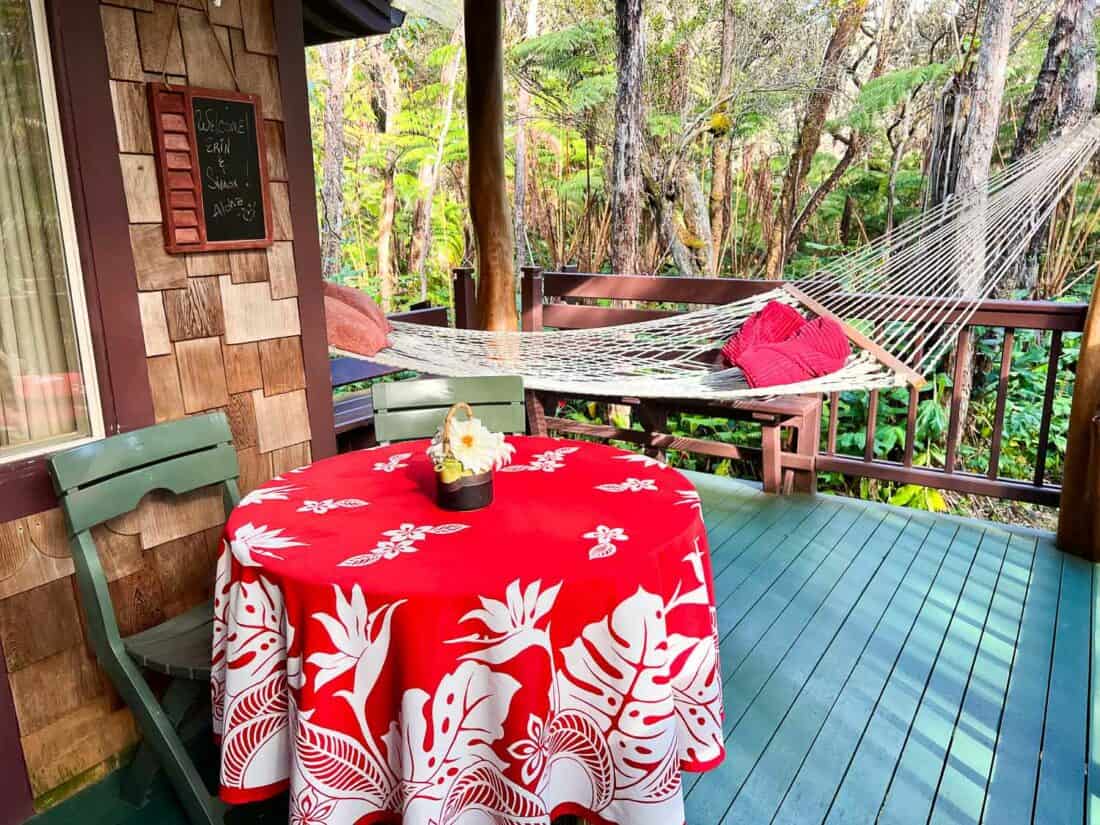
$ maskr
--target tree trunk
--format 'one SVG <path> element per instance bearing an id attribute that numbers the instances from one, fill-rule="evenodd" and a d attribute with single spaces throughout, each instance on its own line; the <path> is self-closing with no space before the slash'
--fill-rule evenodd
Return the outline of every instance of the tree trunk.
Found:
<path id="1" fill-rule="evenodd" d="M 611 261 L 613 273 L 634 274 L 639 271 L 638 249 L 642 212 L 642 191 L 641 154 L 644 137 L 642 87 L 645 57 L 645 42 L 642 14 L 642 0 L 616 0 L 617 82 L 611 178 Z"/>
<path id="2" fill-rule="evenodd" d="M 826 49 L 816 87 L 809 98 L 799 133 L 784 179 L 777 211 L 769 238 L 765 272 L 766 278 L 779 279 L 782 275 L 799 198 L 814 155 L 818 149 L 823 128 L 831 102 L 838 88 L 843 67 L 843 57 L 859 28 L 868 0 L 849 0 L 842 9 L 832 36 Z"/>
<path id="3" fill-rule="evenodd" d="M 478 269 L 477 303 L 479 328 L 489 330 L 516 330 L 518 326 L 516 303 L 514 263 L 515 256 L 505 170 L 502 19 L 502 0 L 464 0 L 467 74 L 466 92 L 468 127 L 469 206 L 476 240 Z"/>
<path id="4" fill-rule="evenodd" d="M 514 193 L 513 197 L 514 221 L 514 235 L 516 251 L 515 271 L 520 271 L 521 267 L 528 261 L 525 222 L 526 193 L 527 183 L 527 120 L 530 114 L 530 92 L 525 86 L 520 85 L 517 93 L 515 134 L 514 139 Z M 528 0 L 524 40 L 536 38 L 538 31 L 538 0 Z"/>
<path id="5" fill-rule="evenodd" d="M 714 246 L 708 209 L 708 204 L 700 182 L 694 170 L 686 163 L 680 163 L 677 174 L 677 186 L 683 210 L 684 225 L 688 238 L 690 249 L 696 265 L 696 273 L 709 274 L 716 274 L 717 269 L 714 263 Z"/>
<path id="6" fill-rule="evenodd" d="M 433 203 L 438 184 L 446 142 L 452 119 L 458 70 L 461 58 L 462 30 L 460 25 L 453 34 L 450 43 L 455 50 L 453 56 L 445 63 L 441 72 L 441 84 L 444 90 L 441 119 L 433 161 L 429 164 L 421 163 L 418 176 L 419 197 L 414 211 L 410 257 L 410 271 L 418 277 L 420 284 L 420 301 L 427 298 L 426 260 L 431 247 Z"/>
<path id="7" fill-rule="evenodd" d="M 396 211 L 395 173 L 400 151 L 397 146 L 391 145 L 387 153 L 385 168 L 383 172 L 383 190 L 378 227 L 377 248 L 378 270 L 380 285 L 380 302 L 384 312 L 393 312 L 397 286 L 397 272 L 394 258 L 395 244 L 393 233 Z M 385 110 L 385 135 L 391 142 L 397 134 L 401 101 L 400 81 L 396 67 L 382 48 L 376 48 L 375 53 L 382 81 Z"/>
<path id="8" fill-rule="evenodd" d="M 725 237 L 729 212 L 730 157 L 732 124 L 728 115 L 724 115 L 725 121 L 715 132 L 712 143 L 711 160 L 712 177 L 708 205 L 710 226 L 711 250 L 709 265 L 705 271 L 708 275 L 717 276 L 721 269 L 722 244 Z M 732 84 L 735 38 L 734 0 L 723 0 L 722 37 L 718 83 L 714 99 L 721 99 L 728 95 Z"/>
<path id="9" fill-rule="evenodd" d="M 1054 110 L 1056 85 L 1063 60 L 1073 39 L 1076 22 L 1083 4 L 1082 0 L 1062 0 L 1057 9 L 1046 51 L 1016 136 L 1011 159 L 1015 161 L 1035 148 L 1042 120 Z"/>
<path id="10" fill-rule="evenodd" d="M 326 279 L 332 279 L 340 272 L 342 255 L 341 240 L 344 206 L 344 165 L 346 150 L 344 111 L 344 101 L 353 63 L 353 46 L 348 43 L 324 44 L 320 49 L 320 62 L 326 78 L 323 113 L 323 149 L 321 192 L 322 220 L 321 234 L 322 276 Z"/>
<path id="11" fill-rule="evenodd" d="M 1000 115 L 1015 6 L 1015 0 L 987 0 L 968 118 L 959 145 L 958 175 L 955 187 L 955 196 L 973 199 L 977 208 L 984 209 L 985 191 Z M 978 285 L 984 283 L 985 268 L 988 264 L 985 222 L 977 222 L 971 236 L 960 238 L 959 270 L 958 275 L 961 295 L 977 297 Z M 954 412 L 959 415 L 955 448 L 955 453 L 964 436 L 973 381 L 973 336 L 968 336 L 956 355 L 964 363 L 960 375 L 960 385 L 954 389 L 959 403 Z"/>
<path id="12" fill-rule="evenodd" d="M 1083 0 L 1074 28 L 1073 36 L 1064 62 L 1066 67 L 1063 77 L 1056 121 L 1056 130 L 1063 131 L 1077 126 L 1094 111 L 1097 88 L 1097 69 L 1094 27 L 1096 7 L 1096 0 Z"/>

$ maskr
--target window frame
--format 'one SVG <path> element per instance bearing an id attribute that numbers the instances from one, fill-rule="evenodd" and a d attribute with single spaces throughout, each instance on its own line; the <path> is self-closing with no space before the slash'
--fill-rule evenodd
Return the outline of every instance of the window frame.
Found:
<path id="1" fill-rule="evenodd" d="M 104 419 L 84 280 L 78 246 L 76 225 L 71 194 L 67 185 L 68 177 L 58 98 L 50 47 L 48 24 L 44 0 L 24 0 L 29 7 L 43 117 L 49 151 L 49 165 L 58 216 L 61 251 L 65 266 L 68 294 L 89 433 L 33 441 L 0 454 L 0 467 L 101 439 L 105 436 Z"/>
<path id="2" fill-rule="evenodd" d="M 122 178 L 108 66 L 99 2 L 84 0 L 28 0 L 38 10 L 43 28 L 36 30 L 36 40 L 45 51 L 45 65 L 50 68 L 52 97 L 44 107 L 54 110 L 62 154 L 56 155 L 55 188 L 69 204 L 73 247 L 77 268 L 69 270 L 82 284 L 83 319 L 78 316 L 77 326 L 86 325 L 85 351 L 92 357 L 94 371 L 85 386 L 91 412 L 92 392 L 97 396 L 101 438 L 155 423 L 138 299 L 137 278 L 131 247 L 129 221 Z M 46 463 L 48 454 L 80 443 L 77 439 L 45 448 L 37 454 L 11 458 L 0 464 L 0 524 L 58 506 Z"/>

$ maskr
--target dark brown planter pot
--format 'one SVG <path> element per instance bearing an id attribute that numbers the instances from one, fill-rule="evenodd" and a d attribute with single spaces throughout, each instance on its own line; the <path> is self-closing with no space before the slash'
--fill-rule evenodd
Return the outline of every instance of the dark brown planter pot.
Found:
<path id="1" fill-rule="evenodd" d="M 441 508 L 454 511 L 468 511 L 484 508 L 493 502 L 493 483 L 492 472 L 486 472 L 481 474 L 461 477 L 452 483 L 443 483 L 441 475 L 437 474 L 437 501 Z"/>

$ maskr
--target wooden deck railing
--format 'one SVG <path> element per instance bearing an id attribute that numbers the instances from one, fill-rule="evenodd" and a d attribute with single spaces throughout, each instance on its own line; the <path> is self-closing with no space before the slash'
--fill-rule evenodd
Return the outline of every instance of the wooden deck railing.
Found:
<path id="1" fill-rule="evenodd" d="M 1064 334 L 1082 331 L 1087 311 L 1086 304 L 996 300 L 983 300 L 957 339 L 956 352 L 974 342 L 980 330 L 1001 330 L 999 357 L 995 358 L 996 398 L 989 442 L 988 468 L 985 473 L 963 471 L 955 446 L 961 422 L 958 388 L 952 392 L 942 466 L 918 466 L 915 462 L 918 405 L 935 391 L 934 383 L 922 391 L 909 389 L 904 441 L 900 462 L 875 456 L 875 436 L 879 423 L 880 391 L 868 392 L 863 455 L 845 454 L 837 449 L 840 427 L 837 395 L 831 397 L 816 464 L 817 472 L 829 472 L 1056 506 L 1061 484 L 1047 476 L 1046 464 L 1053 437 L 1052 426 Z M 721 279 L 583 274 L 574 271 L 548 272 L 530 267 L 524 269 L 521 289 L 522 325 L 524 330 L 591 328 L 664 317 L 694 308 L 738 300 L 773 289 L 776 285 L 767 281 L 725 278 Z M 1001 473 L 1005 419 L 1012 402 L 1009 377 L 1021 330 L 1033 330 L 1049 341 L 1045 388 L 1041 408 L 1036 459 L 1030 478 L 1010 478 Z M 468 324 L 472 317 L 473 277 L 469 269 L 454 272 L 456 322 Z M 945 363 L 956 363 L 960 370 L 966 359 L 949 358 Z M 958 374 L 954 375 L 952 385 L 959 388 Z M 614 305 L 600 305 L 596 301 L 614 301 Z M 892 300 L 891 306 L 907 307 Z"/>

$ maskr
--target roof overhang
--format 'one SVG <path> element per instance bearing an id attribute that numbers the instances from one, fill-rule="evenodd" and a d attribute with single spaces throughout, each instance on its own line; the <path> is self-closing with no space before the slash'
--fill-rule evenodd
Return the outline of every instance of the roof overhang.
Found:
<path id="1" fill-rule="evenodd" d="M 303 0 L 303 19 L 306 45 L 313 45 L 387 33 L 404 22 L 405 13 L 384 0 Z"/>

